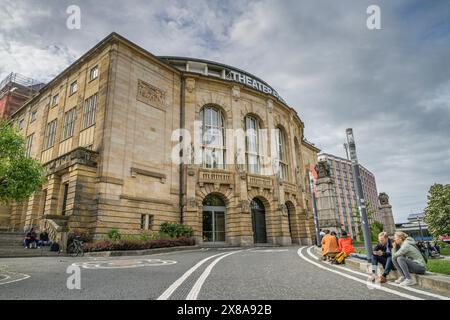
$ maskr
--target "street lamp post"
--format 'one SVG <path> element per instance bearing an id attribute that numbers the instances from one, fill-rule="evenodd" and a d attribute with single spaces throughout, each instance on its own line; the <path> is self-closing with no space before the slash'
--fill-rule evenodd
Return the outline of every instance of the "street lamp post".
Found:
<path id="1" fill-rule="evenodd" d="M 309 174 L 310 184 L 309 186 L 312 196 L 313 214 L 314 218 L 316 233 L 316 238 L 317 246 L 320 246 L 320 231 L 317 212 L 317 207 L 315 194 L 314 189 L 314 179 L 311 172 L 309 170 Z"/>
<path id="2" fill-rule="evenodd" d="M 349 149 L 350 157 L 355 177 L 356 188 L 357 198 L 357 202 L 361 219 L 361 225 L 363 232 L 364 240 L 365 244 L 365 248 L 367 252 L 367 260 L 370 262 L 372 258 L 372 251 L 371 234 L 369 228 L 366 205 L 363 193 L 361 178 L 357 156 L 355 142 L 352 128 L 346 129 L 348 147 Z"/>

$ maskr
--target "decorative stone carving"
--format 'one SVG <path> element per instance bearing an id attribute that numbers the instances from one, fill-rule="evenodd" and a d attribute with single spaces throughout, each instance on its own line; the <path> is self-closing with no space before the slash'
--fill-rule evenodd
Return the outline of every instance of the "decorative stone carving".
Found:
<path id="1" fill-rule="evenodd" d="M 379 197 L 380 205 L 389 205 L 389 197 L 386 193 L 382 192 L 381 194 L 380 192 L 378 199 Z"/>
<path id="2" fill-rule="evenodd" d="M 157 106 L 161 107 L 165 105 L 166 96 L 165 92 L 141 80 L 138 80 L 138 85 L 137 100 L 152 106 Z"/>
<path id="3" fill-rule="evenodd" d="M 315 169 L 318 175 L 318 179 L 323 178 L 330 177 L 330 169 L 327 161 L 320 161 L 315 167 Z"/>
<path id="4" fill-rule="evenodd" d="M 279 204 L 278 208 L 280 211 L 282 215 L 287 215 L 288 211 L 287 206 L 284 204 Z"/>
<path id="5" fill-rule="evenodd" d="M 187 203 L 190 208 L 195 208 L 197 206 L 196 199 L 193 197 L 189 197 Z"/>
<path id="6" fill-rule="evenodd" d="M 272 113 L 273 109 L 273 101 L 270 99 L 268 99 L 267 102 L 267 106 L 269 113 Z"/>
<path id="7" fill-rule="evenodd" d="M 192 93 L 195 89 L 195 79 L 191 78 L 187 78 L 189 79 L 186 79 L 186 90 L 190 93 Z"/>
<path id="8" fill-rule="evenodd" d="M 240 200 L 240 205 L 242 212 L 249 212 L 250 210 L 250 202 L 247 200 L 242 200 L 241 202 Z"/>
<path id="9" fill-rule="evenodd" d="M 240 98 L 240 88 L 237 86 L 233 86 L 232 89 L 232 95 L 233 99 L 237 102 Z"/>

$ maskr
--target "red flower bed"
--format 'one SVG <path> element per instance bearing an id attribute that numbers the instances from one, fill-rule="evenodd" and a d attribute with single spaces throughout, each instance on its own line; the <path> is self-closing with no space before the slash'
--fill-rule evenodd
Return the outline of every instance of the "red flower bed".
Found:
<path id="1" fill-rule="evenodd" d="M 87 243 L 83 244 L 85 252 L 112 251 L 137 250 L 171 247 L 182 246 L 191 246 L 195 244 L 195 240 L 192 238 L 180 237 L 178 238 L 173 238 L 144 241 L 134 240 L 117 240 L 119 241 L 104 240 L 92 243 Z"/>

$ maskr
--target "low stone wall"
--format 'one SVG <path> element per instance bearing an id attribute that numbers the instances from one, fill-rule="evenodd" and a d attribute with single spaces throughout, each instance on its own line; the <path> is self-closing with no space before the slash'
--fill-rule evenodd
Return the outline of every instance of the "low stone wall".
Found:
<path id="1" fill-rule="evenodd" d="M 444 292 L 448 294 L 450 293 L 450 276 L 429 272 L 427 271 L 425 275 L 420 275 L 412 274 L 419 286 L 425 289 L 429 289 Z M 371 264 L 365 261 L 355 258 L 349 257 L 345 260 L 346 266 L 363 272 L 370 273 L 371 271 Z M 392 281 L 398 278 L 398 273 L 395 271 L 391 271 L 387 279 Z M 321 249 L 315 246 L 315 251 L 317 255 L 321 255 Z M 382 266 L 379 266 L 378 271 L 380 275 L 383 271 Z"/>

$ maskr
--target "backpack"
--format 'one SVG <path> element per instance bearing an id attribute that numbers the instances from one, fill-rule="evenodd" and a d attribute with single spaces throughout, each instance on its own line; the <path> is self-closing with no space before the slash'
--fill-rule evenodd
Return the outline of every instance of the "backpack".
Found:
<path id="1" fill-rule="evenodd" d="M 333 261 L 334 264 L 343 264 L 345 261 L 345 257 L 346 259 L 347 255 L 345 252 L 339 252 L 335 257 Z"/>
<path id="2" fill-rule="evenodd" d="M 419 251 L 425 261 L 425 263 L 428 263 L 428 258 L 426 254 L 420 250 L 420 249 L 416 244 L 412 245 Z"/>
<path id="3" fill-rule="evenodd" d="M 50 251 L 57 252 L 61 251 L 60 250 L 59 244 L 57 243 L 53 243 L 50 248 Z"/>

